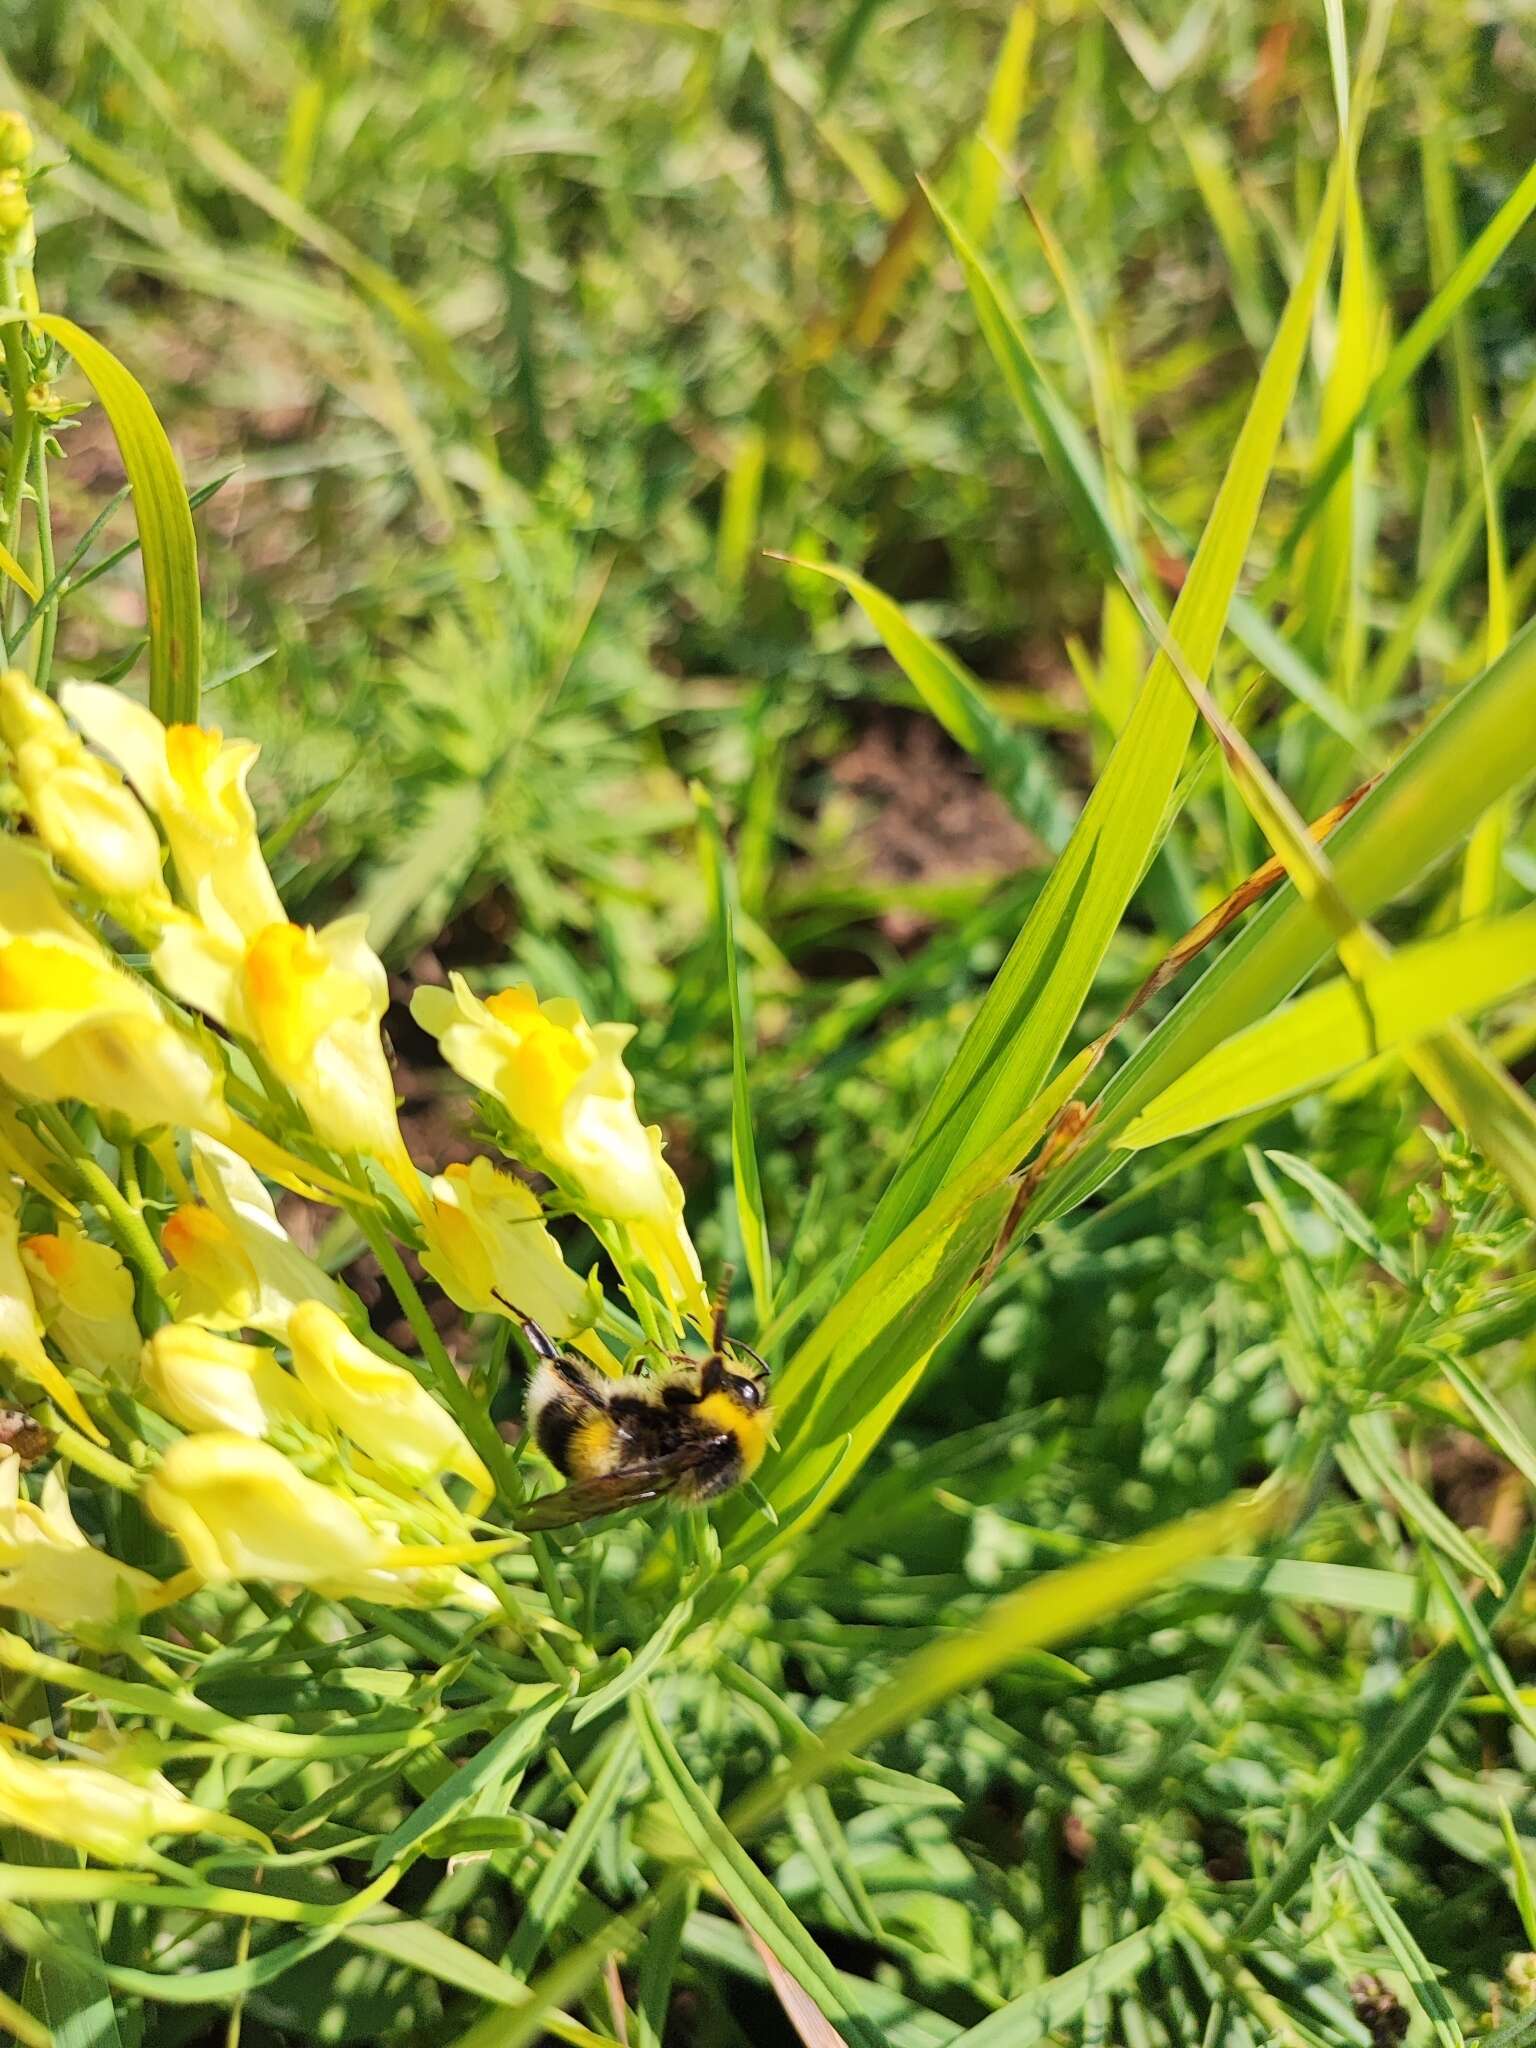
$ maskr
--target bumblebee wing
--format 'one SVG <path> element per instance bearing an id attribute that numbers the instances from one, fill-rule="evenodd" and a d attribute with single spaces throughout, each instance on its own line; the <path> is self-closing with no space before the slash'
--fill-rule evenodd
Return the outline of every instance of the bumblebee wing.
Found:
<path id="1" fill-rule="evenodd" d="M 605 1516 L 661 1498 L 676 1489 L 682 1481 L 711 1459 L 713 1448 L 708 1442 L 688 1443 L 660 1457 L 627 1465 L 613 1472 L 578 1480 L 519 1509 L 512 1517 L 512 1526 L 521 1532 L 539 1532 Z"/>

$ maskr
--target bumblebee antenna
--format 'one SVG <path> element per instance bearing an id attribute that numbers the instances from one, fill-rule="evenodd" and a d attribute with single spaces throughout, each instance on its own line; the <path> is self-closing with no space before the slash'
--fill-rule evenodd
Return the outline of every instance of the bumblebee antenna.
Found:
<path id="1" fill-rule="evenodd" d="M 722 1268 L 713 1299 L 713 1311 L 711 1337 L 711 1351 L 717 1358 L 721 1354 L 725 1337 L 730 1293 L 734 1277 L 734 1267 L 728 1263 Z"/>
<path id="2" fill-rule="evenodd" d="M 562 1354 L 558 1346 L 543 1328 L 498 1290 L 492 1288 L 493 1298 L 502 1304 L 519 1323 L 533 1351 L 542 1359 L 556 1363 L 560 1362 Z"/>

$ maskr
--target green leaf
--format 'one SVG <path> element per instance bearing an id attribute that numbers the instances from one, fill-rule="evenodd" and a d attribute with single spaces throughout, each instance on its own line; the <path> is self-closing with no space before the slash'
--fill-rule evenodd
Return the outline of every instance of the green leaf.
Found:
<path id="1" fill-rule="evenodd" d="M 1442 2048 L 1465 2048 L 1464 2038 L 1436 1973 L 1364 1859 L 1336 1826 L 1332 1836 L 1344 1857 L 1357 1894 L 1394 1957 L 1415 2005 L 1427 2020 Z"/>
<path id="2" fill-rule="evenodd" d="M 1010 2001 L 979 2024 L 956 2037 L 955 2048 L 1028 2048 L 1077 2020 L 1089 2002 L 1134 1982 L 1170 1936 L 1160 1921 L 1141 1928 L 1047 1982 Z"/>
<path id="3" fill-rule="evenodd" d="M 1491 271 L 1536 206 L 1536 164 L 1532 165 L 1389 355 L 1371 386 L 1369 396 L 1337 439 L 1302 500 L 1276 564 L 1276 574 L 1287 565 L 1302 536 L 1316 516 L 1352 458 L 1355 437 L 1387 416 L 1426 358 L 1451 327 L 1462 307 Z"/>
<path id="4" fill-rule="evenodd" d="M 1528 1945 L 1531 1949 L 1536 1950 L 1536 1889 L 1523 1843 L 1516 1830 L 1507 1802 L 1501 1799 L 1499 1803 L 1500 1820 L 1510 1861 L 1511 1885 Z"/>
<path id="5" fill-rule="evenodd" d="M 428 1922 L 390 1915 L 376 1920 L 349 1924 L 341 1930 L 342 1937 L 351 1945 L 412 1968 L 466 1994 L 499 2007 L 526 2007 L 534 1994 L 510 1972 Z M 548 2011 L 541 2016 L 540 2029 L 575 2048 L 616 2048 L 610 2037 L 600 2035 L 561 2013 Z"/>
<path id="6" fill-rule="evenodd" d="M 0 322 L 24 320 L 65 347 L 94 389 L 114 433 L 130 484 L 141 549 L 150 647 L 149 705 L 162 722 L 197 722 L 201 679 L 201 608 L 195 535 L 187 493 L 171 444 L 143 388 L 111 352 L 74 322 L 59 315 L 4 313 Z"/>
<path id="7" fill-rule="evenodd" d="M 1062 797 L 1045 750 L 1031 736 L 1014 728 L 992 708 L 975 678 L 957 658 L 911 623 L 901 608 L 858 574 L 825 562 L 786 557 L 797 569 L 827 577 L 849 592 L 867 615 L 887 648 L 939 724 L 979 763 L 989 782 L 1019 818 L 1057 851 L 1069 837 L 1074 813 Z"/>
<path id="8" fill-rule="evenodd" d="M 980 1685 L 1030 1651 L 1043 1649 L 1112 1618 L 1191 1566 L 1260 1534 L 1283 1508 L 1284 1496 L 1278 1490 L 1232 1501 L 1163 1527 L 1109 1554 L 1045 1576 L 994 1603 L 963 1633 L 937 1640 L 910 1657 L 868 1697 L 823 1728 L 820 1742 L 797 1753 L 777 1775 L 763 1780 L 727 1817 L 735 1835 L 744 1835 L 767 1819 L 795 1789 L 822 1780 L 843 1761 L 893 1729 L 913 1722 L 945 1698 Z"/>
<path id="9" fill-rule="evenodd" d="M 1075 1021 L 1125 909 L 1160 840 L 1192 728 L 1194 708 L 1167 653 L 1159 650 L 1104 772 L 1016 942 L 919 1123 L 906 1156 L 871 1223 L 860 1257 L 864 1266 L 887 1247 L 949 1175 L 976 1157 L 1039 1092 Z M 1197 673 L 1204 676 L 1215 655 L 1302 363 L 1315 299 L 1332 249 L 1338 199 L 1332 190 L 1315 227 L 1304 268 L 1291 297 L 1171 622 L 1170 632 Z M 979 316 L 989 318 L 986 299 L 977 298 Z"/>
<path id="10" fill-rule="evenodd" d="M 505 1966 L 519 1977 L 528 1978 L 551 1932 L 560 1925 L 578 1882 L 633 1775 L 639 1741 L 632 1727 L 619 1727 L 606 1758 L 579 1809 L 523 1902 L 522 1915 L 505 1955 Z"/>
<path id="11" fill-rule="evenodd" d="M 1357 982 L 1343 976 L 1291 1002 L 1207 1054 L 1133 1120 L 1117 1144 L 1135 1151 L 1322 1086 L 1362 1062 L 1429 1037 L 1453 1020 L 1508 998 L 1536 978 L 1536 908 L 1464 927 L 1389 955 Z"/>
<path id="12" fill-rule="evenodd" d="M 1394 1707 L 1372 1715 L 1356 1761 L 1346 1770 L 1268 1877 L 1234 1932 L 1237 1943 L 1250 1944 L 1303 1885 L 1335 1828 L 1348 1831 L 1418 1762 L 1440 1726 L 1457 1706 L 1471 1673 L 1471 1662 L 1460 1642 L 1448 1642 L 1431 1656 Z M 1493 1627 L 1519 1594 L 1536 1548 L 1536 1531 L 1532 1529 L 1510 1567 L 1504 1594 L 1483 1593 L 1476 1604 L 1484 1625 Z"/>
<path id="13" fill-rule="evenodd" d="M 666 1801 L 695 1855 L 748 1927 L 767 1945 L 825 2015 L 845 2025 L 849 2039 L 868 2048 L 881 2048 L 880 2036 L 846 1999 L 838 1975 L 816 1942 L 739 1843 L 708 1797 L 693 1779 L 659 1717 L 648 1690 L 632 1695 L 630 1706 L 657 1793 Z"/>
<path id="14" fill-rule="evenodd" d="M 773 1308 L 772 1256 L 755 1141 L 748 1074 L 750 1028 L 735 933 L 735 876 L 710 796 L 699 784 L 693 790 L 707 875 L 712 886 L 716 927 L 725 972 L 732 1028 L 732 1164 L 738 1219 L 759 1330 L 769 1322 Z"/>
<path id="15" fill-rule="evenodd" d="M 964 202 L 965 230 L 974 242 L 984 243 L 996 211 L 1003 169 L 1014 149 L 1024 109 L 1036 24 L 1036 0 L 1015 0 L 991 83 L 984 120 L 971 152 Z"/>
<path id="16" fill-rule="evenodd" d="M 1329 857 L 1338 891 L 1358 915 L 1366 917 L 1406 888 L 1460 842 L 1489 805 L 1536 773 L 1536 625 L 1535 621 L 1513 640 L 1503 656 L 1450 701 L 1329 838 Z M 1115 1074 L 1099 1099 L 1095 1120 L 1078 1155 L 1052 1185 L 1045 1216 L 1073 1206 L 1115 1169 L 1106 1156 L 1138 1115 L 1211 1049 L 1270 1013 L 1332 951 L 1334 932 L 1320 910 L 1287 888 L 1259 910 L 1243 931 Z"/>
<path id="17" fill-rule="evenodd" d="M 459 1766 L 395 1828 L 379 1841 L 370 1867 L 370 1877 L 380 1873 L 473 1802 L 505 1789 L 510 1798 L 509 1781 L 517 1778 L 540 1749 L 547 1724 L 567 1701 L 563 1690 L 552 1686 L 535 1691 L 532 1698 L 520 1704 L 513 1718 L 467 1762 Z"/>

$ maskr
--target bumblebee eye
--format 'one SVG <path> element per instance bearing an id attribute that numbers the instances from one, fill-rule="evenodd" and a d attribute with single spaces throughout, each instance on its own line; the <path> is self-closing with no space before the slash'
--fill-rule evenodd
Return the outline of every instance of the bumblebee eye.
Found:
<path id="1" fill-rule="evenodd" d="M 761 1407 L 764 1398 L 762 1384 L 756 1380 L 732 1375 L 729 1378 L 730 1389 L 734 1398 L 746 1409 L 755 1410 Z"/>

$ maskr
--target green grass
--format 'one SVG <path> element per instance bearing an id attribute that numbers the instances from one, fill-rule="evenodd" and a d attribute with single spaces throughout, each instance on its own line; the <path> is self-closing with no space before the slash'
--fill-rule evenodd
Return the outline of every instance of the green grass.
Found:
<path id="1" fill-rule="evenodd" d="M 128 1728 L 186 1793 L 262 1829 L 273 1851 L 197 1843 L 119 1872 L 13 1832 L 0 1882 L 1 2025 L 55 2044 L 700 2044 L 1369 2044 L 1373 1975 L 1420 2044 L 1522 2040 L 1531 2026 L 1536 1650 L 1529 1585 L 1536 1447 L 1529 785 L 1536 770 L 1529 57 L 1508 25 L 1423 3 L 747 9 L 639 0 L 566 7 L 149 7 L 40 7 L 8 38 L 1 96 L 34 124 L 41 323 L 7 326 L 7 364 L 99 409 L 13 418 L 4 483 L 7 648 L 44 678 L 101 677 L 265 743 L 253 787 L 283 900 L 303 920 L 359 908 L 398 985 L 456 967 L 483 991 L 523 979 L 629 1024 L 641 1114 L 664 1125 L 707 1274 L 736 1265 L 734 1325 L 773 1360 L 778 1440 L 750 1492 L 701 1515 L 654 1512 L 487 1561 L 495 1619 L 229 1586 L 193 1594 L 133 1640 L 84 1649 L 34 1622 L 0 1635 L 5 1718 L 53 1747 Z M 463 1390 L 389 1238 L 414 1249 L 410 1217 L 347 1197 L 317 1251 L 408 1356 L 488 1440 L 500 1531 L 531 1476 L 482 1420 L 518 1413 L 523 1359 L 486 1318 L 461 1318 Z M 92 1231 L 136 1259 L 146 1329 L 168 1184 L 119 1131 L 25 1112 Z M 74 1437 L 73 1504 L 92 1540 L 161 1576 L 182 1562 L 98 1450 Z M 452 1081 L 397 1002 L 389 1018 L 426 1165 Z M 1149 976 L 1273 852 L 1274 886 L 1137 1004 Z M 575 1216 L 556 1223 L 573 1267 L 600 1266 L 616 1344 L 649 1312 Z M 171 1429 L 126 1393 L 90 1402 L 116 1458 L 145 1463 Z M 1317 848 L 1299 827 L 1373 783 Z M 288 1136 L 268 1075 L 238 1078 Z"/>

